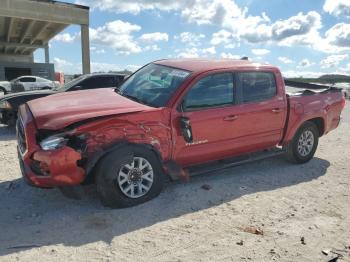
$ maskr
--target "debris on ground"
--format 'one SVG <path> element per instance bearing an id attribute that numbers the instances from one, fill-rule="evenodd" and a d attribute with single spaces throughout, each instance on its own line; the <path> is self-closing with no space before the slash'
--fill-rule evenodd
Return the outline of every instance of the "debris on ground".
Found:
<path id="1" fill-rule="evenodd" d="M 326 250 L 322 250 L 322 252 L 324 255 L 328 255 L 331 251 L 330 249 L 324 249 Z"/>
<path id="2" fill-rule="evenodd" d="M 212 187 L 210 185 L 206 184 L 202 185 L 201 187 L 203 190 L 207 190 L 208 191 L 212 189 Z"/>
<path id="3" fill-rule="evenodd" d="M 245 231 L 244 232 L 253 234 L 258 235 L 264 235 L 264 233 L 262 229 L 255 227 L 252 226 L 252 227 L 241 228 L 241 230 Z"/>
<path id="4" fill-rule="evenodd" d="M 347 252 L 346 250 L 332 249 L 324 249 L 323 251 L 322 249 L 322 253 L 327 256 L 327 262 L 336 262 L 339 258 L 343 258 L 344 256 L 343 252 Z"/>
<path id="5" fill-rule="evenodd" d="M 236 242 L 237 245 L 243 246 L 244 243 L 243 240 L 238 241 L 240 242 Z"/>

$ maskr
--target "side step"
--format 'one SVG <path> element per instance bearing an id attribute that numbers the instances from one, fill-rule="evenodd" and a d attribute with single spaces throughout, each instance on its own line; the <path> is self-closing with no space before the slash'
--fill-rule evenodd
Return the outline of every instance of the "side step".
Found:
<path id="1" fill-rule="evenodd" d="M 280 148 L 274 148 L 267 150 L 263 151 L 236 157 L 228 159 L 221 160 L 197 166 L 187 168 L 189 176 L 193 176 L 207 174 L 209 173 L 226 169 L 241 165 L 255 161 L 257 161 L 276 156 L 281 155 L 286 152 Z"/>

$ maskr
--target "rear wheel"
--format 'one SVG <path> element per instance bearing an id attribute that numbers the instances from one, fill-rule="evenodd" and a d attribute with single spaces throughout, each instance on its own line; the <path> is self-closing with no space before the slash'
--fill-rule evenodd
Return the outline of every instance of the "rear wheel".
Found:
<path id="1" fill-rule="evenodd" d="M 317 127 L 314 123 L 310 122 L 306 122 L 299 128 L 295 135 L 293 139 L 286 147 L 286 151 L 287 158 L 290 162 L 297 163 L 301 164 L 310 161 L 313 157 L 316 151 L 318 144 L 319 136 L 319 132 Z"/>
<path id="2" fill-rule="evenodd" d="M 100 161 L 97 167 L 96 173 L 97 177 L 96 178 L 97 190 L 100 198 L 103 205 L 113 208 L 118 208 L 129 207 L 143 203 L 152 199 L 160 194 L 163 184 L 163 176 L 161 167 L 158 159 L 154 153 L 146 149 L 136 147 L 131 150 L 127 149 L 121 149 L 111 152 Z"/>

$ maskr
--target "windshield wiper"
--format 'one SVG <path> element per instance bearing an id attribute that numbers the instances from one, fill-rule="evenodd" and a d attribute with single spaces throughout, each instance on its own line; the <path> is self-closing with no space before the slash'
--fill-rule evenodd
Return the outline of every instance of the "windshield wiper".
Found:
<path id="1" fill-rule="evenodd" d="M 149 106 L 153 107 L 157 107 L 157 106 L 153 104 L 140 99 L 134 96 L 130 95 L 124 93 L 119 90 L 115 89 L 115 92 L 122 96 L 139 103 Z"/>
<path id="2" fill-rule="evenodd" d="M 134 96 L 126 94 L 124 94 L 120 92 L 117 93 L 129 99 L 142 104 L 146 104 L 144 101 Z"/>

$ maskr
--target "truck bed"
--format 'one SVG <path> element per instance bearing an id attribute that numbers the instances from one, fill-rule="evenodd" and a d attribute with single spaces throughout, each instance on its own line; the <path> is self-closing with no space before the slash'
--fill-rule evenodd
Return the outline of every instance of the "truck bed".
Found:
<path id="1" fill-rule="evenodd" d="M 285 80 L 285 82 L 286 94 L 290 96 L 300 96 L 318 94 L 322 93 L 335 92 L 340 92 L 341 90 L 342 89 L 331 86 L 315 84 L 310 83 L 306 83 L 288 80 Z"/>
<path id="2" fill-rule="evenodd" d="M 344 106 L 345 101 L 341 92 L 341 89 L 330 86 L 298 82 L 285 80 L 285 85 L 289 108 L 287 119 L 287 126 L 285 127 L 286 133 L 286 141 L 290 141 L 298 128 L 300 124 L 311 119 L 318 119 L 317 122 L 321 131 L 320 135 L 326 134 L 338 126 L 341 112 Z"/>

